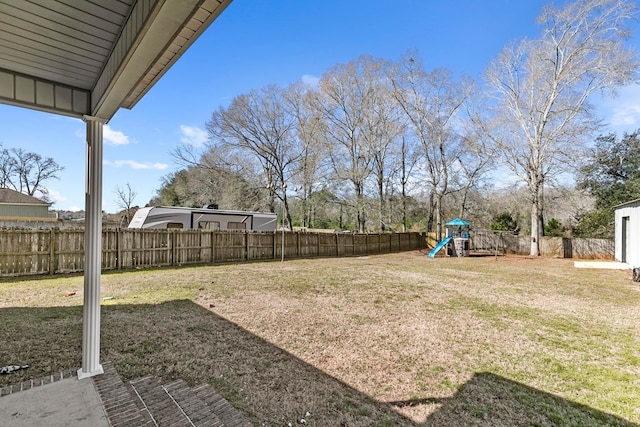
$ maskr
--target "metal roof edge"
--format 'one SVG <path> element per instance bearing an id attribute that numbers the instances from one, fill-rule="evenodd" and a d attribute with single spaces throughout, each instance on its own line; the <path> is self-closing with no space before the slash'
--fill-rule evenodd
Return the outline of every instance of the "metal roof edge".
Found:
<path id="1" fill-rule="evenodd" d="M 633 200 L 617 205 L 613 206 L 614 210 L 616 210 L 620 208 L 626 207 L 633 204 L 640 204 L 640 198 Z"/>

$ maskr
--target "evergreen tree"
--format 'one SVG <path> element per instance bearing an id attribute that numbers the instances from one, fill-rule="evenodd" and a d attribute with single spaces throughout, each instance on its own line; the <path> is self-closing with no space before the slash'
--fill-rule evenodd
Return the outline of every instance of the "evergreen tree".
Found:
<path id="1" fill-rule="evenodd" d="M 625 133 L 620 141 L 615 134 L 611 134 L 597 138 L 595 147 L 588 160 L 580 169 L 580 174 L 578 180 L 578 188 L 588 191 L 595 199 L 595 208 L 591 211 L 581 214 L 575 234 L 580 236 L 587 237 L 614 238 L 614 206 L 640 198 L 640 145 L 639 130 L 631 134 Z"/>

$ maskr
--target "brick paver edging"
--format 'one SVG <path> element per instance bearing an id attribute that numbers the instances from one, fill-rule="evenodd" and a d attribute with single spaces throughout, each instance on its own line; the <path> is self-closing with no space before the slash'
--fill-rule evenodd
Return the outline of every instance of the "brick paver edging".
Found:
<path id="1" fill-rule="evenodd" d="M 58 373 L 47 376 L 41 378 L 28 380 L 20 383 L 6 386 L 0 389 L 0 397 L 27 390 L 64 379 L 75 377 L 77 376 L 77 369 L 68 369 L 70 370 L 65 370 Z"/>
<path id="2" fill-rule="evenodd" d="M 106 414 L 112 427 L 139 427 L 148 426 L 153 427 L 158 425 L 146 408 L 139 408 L 136 404 L 134 398 L 114 367 L 111 362 L 106 361 L 101 364 L 105 372 L 101 375 L 93 377 L 94 384 L 101 400 Z"/>

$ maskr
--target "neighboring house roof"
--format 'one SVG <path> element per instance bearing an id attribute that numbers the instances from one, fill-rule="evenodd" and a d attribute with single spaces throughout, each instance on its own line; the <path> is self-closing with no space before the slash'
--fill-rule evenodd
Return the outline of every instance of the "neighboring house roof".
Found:
<path id="1" fill-rule="evenodd" d="M 50 206 L 51 204 L 31 196 L 6 188 L 0 188 L 0 204 L 12 204 L 35 205 L 43 205 Z"/>
<path id="2" fill-rule="evenodd" d="M 612 208 L 617 209 L 635 205 L 640 204 L 640 199 L 635 199 L 615 206 Z"/>

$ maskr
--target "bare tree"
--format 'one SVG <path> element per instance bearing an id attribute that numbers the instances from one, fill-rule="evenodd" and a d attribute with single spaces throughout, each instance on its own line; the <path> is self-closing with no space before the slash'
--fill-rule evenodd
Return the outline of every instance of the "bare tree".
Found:
<path id="1" fill-rule="evenodd" d="M 511 171 L 526 183 L 531 207 L 531 256 L 539 255 L 539 243 L 543 230 L 543 212 L 544 188 L 576 158 L 576 151 L 582 147 L 582 141 L 600 126 L 588 99 L 594 92 L 628 83 L 636 75 L 637 65 L 634 55 L 624 44 L 629 34 L 624 25 L 637 13 L 635 3 L 624 0 L 578 0 L 560 9 L 551 6 L 545 7 L 538 21 L 545 27 L 539 39 L 523 41 L 505 48 L 493 62 L 487 72 L 487 81 L 497 100 L 495 122 L 490 134 L 500 149 L 504 163 Z"/>
<path id="2" fill-rule="evenodd" d="M 400 63 L 401 69 L 394 74 L 394 96 L 404 112 L 411 134 L 422 144 L 424 164 L 423 168 L 430 191 L 429 195 L 431 208 L 430 216 L 434 213 L 436 225 L 436 238 L 441 241 L 443 228 L 443 199 L 450 191 L 450 175 L 453 165 L 460 156 L 460 137 L 458 133 L 460 111 L 471 94 L 468 84 L 454 81 L 450 72 L 445 69 L 438 69 L 428 74 L 415 57 L 409 53 Z"/>
<path id="3" fill-rule="evenodd" d="M 0 188 L 9 188 L 16 189 L 17 187 L 14 181 L 16 177 L 15 164 L 15 160 L 11 154 L 10 149 L 0 149 Z"/>
<path id="4" fill-rule="evenodd" d="M 275 213 L 275 193 L 269 194 L 262 182 L 261 169 L 252 153 L 238 150 L 226 145 L 209 143 L 203 147 L 196 147 L 186 144 L 177 146 L 171 153 L 178 164 L 185 166 L 181 171 L 167 175 L 164 179 L 155 199 L 169 205 L 175 205 L 199 207 L 210 204 L 217 204 L 228 209 L 249 210 L 267 210 Z"/>
<path id="5" fill-rule="evenodd" d="M 482 102 L 477 102 L 470 100 L 467 104 L 467 112 L 464 133 L 462 137 L 460 150 L 456 165 L 456 185 L 458 189 L 459 201 L 459 209 L 458 218 L 464 218 L 467 207 L 467 201 L 469 194 L 472 190 L 477 190 L 482 184 L 490 166 L 494 165 L 496 160 L 496 148 L 481 126 L 477 128 L 478 118 L 477 110 L 482 107 Z"/>
<path id="6" fill-rule="evenodd" d="M 452 194 L 456 200 L 456 204 L 458 209 L 457 214 L 458 218 L 464 218 L 467 211 L 467 200 L 470 192 L 480 186 L 483 181 L 481 178 L 486 171 L 486 167 L 492 158 L 484 151 L 485 147 L 473 140 L 464 137 L 460 156 L 457 158 L 457 162 L 454 166 L 455 172 L 452 180 L 456 189 Z"/>
<path id="7" fill-rule="evenodd" d="M 287 184 L 301 155 L 300 149 L 292 135 L 294 120 L 287 108 L 282 88 L 272 85 L 260 90 L 236 97 L 228 108 L 221 108 L 213 113 L 211 120 L 206 123 L 212 144 L 219 144 L 224 148 L 251 154 L 261 165 L 266 186 L 272 197 L 276 196 L 282 201 L 289 226 L 291 228 L 291 220 L 288 203 Z"/>
<path id="8" fill-rule="evenodd" d="M 326 72 L 320 80 L 318 97 L 315 105 L 325 121 L 326 137 L 331 148 L 329 158 L 335 175 L 339 180 L 350 183 L 353 187 L 355 202 L 357 230 L 364 233 L 366 220 L 365 213 L 365 185 L 367 178 L 371 175 L 373 158 L 370 143 L 377 138 L 375 127 L 368 123 L 371 119 L 376 97 L 376 82 L 380 73 L 385 65 L 385 61 L 375 60 L 369 56 L 362 56 L 346 64 L 338 64 Z"/>
<path id="9" fill-rule="evenodd" d="M 125 212 L 123 219 L 123 224 L 127 227 L 133 216 L 135 212 L 134 201 L 137 194 L 132 188 L 129 182 L 127 182 L 125 187 L 116 186 L 114 193 L 116 197 L 115 203 L 121 210 Z"/>
<path id="10" fill-rule="evenodd" d="M 406 137 L 403 133 L 400 139 L 400 150 L 397 157 L 397 161 L 395 165 L 397 169 L 391 175 L 399 175 L 398 182 L 400 187 L 401 205 L 401 216 L 402 232 L 408 231 L 408 222 L 407 211 L 408 193 L 410 181 L 413 174 L 414 167 L 416 166 L 420 157 L 420 148 L 414 143 L 415 139 Z"/>
<path id="11" fill-rule="evenodd" d="M 378 229 L 383 232 L 386 228 L 386 196 L 389 182 L 394 166 L 390 164 L 397 159 L 398 152 L 402 147 L 398 146 L 402 142 L 401 135 L 404 129 L 402 121 L 401 112 L 393 97 L 393 87 L 388 76 L 389 64 L 381 62 L 368 74 L 372 91 L 367 101 L 367 107 L 364 111 L 363 135 L 365 143 L 370 153 L 372 172 L 375 182 L 377 198 Z"/>
<path id="12" fill-rule="evenodd" d="M 5 149 L 0 152 L 0 184 L 5 187 L 33 196 L 38 192 L 42 194 L 43 199 L 47 200 L 48 190 L 42 185 L 48 180 L 58 178 L 58 173 L 64 169 L 50 157 L 45 158 L 36 153 L 30 152 L 20 148 L 13 148 L 11 149 Z"/>
<path id="13" fill-rule="evenodd" d="M 288 87 L 285 96 L 294 119 L 293 132 L 294 137 L 298 139 L 298 144 L 300 148 L 300 158 L 292 178 L 298 189 L 297 193 L 302 205 L 301 226 L 306 227 L 311 227 L 311 197 L 317 189 L 321 186 L 327 172 L 324 160 L 326 154 L 323 149 L 324 136 L 325 132 L 323 120 L 312 106 L 312 99 L 316 96 L 315 89 L 302 82 L 298 81 Z"/>
<path id="14" fill-rule="evenodd" d="M 212 147 L 200 156 L 198 163 L 167 175 L 163 177 L 161 185 L 151 203 L 155 205 L 199 207 L 214 204 L 223 209 L 258 211 L 269 210 L 271 206 L 259 176 L 251 167 L 253 159 L 247 156 L 240 157 L 236 156 L 218 160 L 217 156 L 225 154 Z"/>

